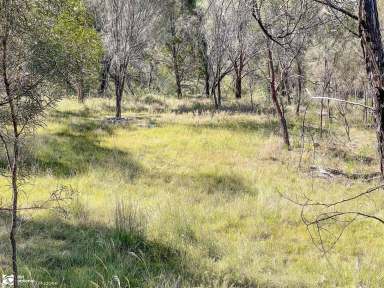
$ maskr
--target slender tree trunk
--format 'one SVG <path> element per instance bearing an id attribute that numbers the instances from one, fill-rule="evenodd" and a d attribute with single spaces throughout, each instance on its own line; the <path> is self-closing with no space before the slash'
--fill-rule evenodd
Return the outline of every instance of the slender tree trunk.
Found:
<path id="1" fill-rule="evenodd" d="M 11 181 L 12 187 L 12 221 L 10 235 L 10 239 L 12 250 L 12 266 L 14 277 L 14 288 L 18 288 L 18 276 L 17 253 L 17 243 L 16 241 L 18 209 L 18 169 L 19 147 L 19 140 L 17 135 L 14 140 L 13 147 L 13 161 L 11 169 L 12 177 Z M 17 125 L 18 124 L 14 124 L 14 131 L 18 136 Z"/>
<path id="2" fill-rule="evenodd" d="M 327 108 L 328 120 L 331 124 L 332 122 L 332 112 L 330 100 L 328 98 L 327 103 Z"/>
<path id="3" fill-rule="evenodd" d="M 268 60 L 269 64 L 270 80 L 270 85 L 271 97 L 275 107 L 276 113 L 278 114 L 280 125 L 282 135 L 283 133 L 283 138 L 284 142 L 289 150 L 291 149 L 290 144 L 288 128 L 285 116 L 280 105 L 278 98 L 278 94 L 276 88 L 276 78 L 274 65 L 273 54 L 272 50 L 270 46 L 272 44 L 268 43 Z"/>
<path id="4" fill-rule="evenodd" d="M 236 99 L 241 99 L 242 97 L 242 81 L 244 65 L 244 58 L 243 53 L 241 53 L 239 58 L 239 62 L 235 61 L 234 65 L 235 69 L 234 68 L 235 82 L 235 95 Z"/>
<path id="5" fill-rule="evenodd" d="M 116 116 L 115 114 L 116 119 L 120 119 L 121 117 L 121 105 L 124 88 L 124 80 L 119 80 L 118 77 L 115 80 L 115 85 L 116 103 Z"/>
<path id="6" fill-rule="evenodd" d="M 16 109 L 10 87 L 10 83 L 8 77 L 7 57 L 8 41 L 8 35 L 9 31 L 7 26 L 4 35 L 1 39 L 2 49 L 2 78 L 4 85 L 11 116 L 13 132 L 13 137 L 12 141 L 13 145 L 13 153 L 11 158 L 7 151 L 8 159 L 8 164 L 11 175 L 12 199 L 12 212 L 11 210 L 12 222 L 9 237 L 12 250 L 12 268 L 14 280 L 13 287 L 18 288 L 19 287 L 18 276 L 17 251 L 17 244 L 16 240 L 17 226 L 18 198 L 18 172 L 19 150 L 19 140 L 18 121 Z M 5 3 L 5 9 L 7 9 L 9 4 Z M 6 18 L 8 16 L 7 11 L 5 11 Z"/>
<path id="7" fill-rule="evenodd" d="M 298 80 L 297 96 L 296 115 L 299 116 L 300 114 L 301 103 L 303 87 L 304 79 L 304 74 L 301 59 L 298 59 L 297 62 Z"/>
<path id="8" fill-rule="evenodd" d="M 154 65 L 151 61 L 150 63 L 150 69 L 148 81 L 148 86 L 147 84 L 148 89 L 151 89 L 152 87 L 153 77 L 154 71 L 155 67 L 154 69 Z"/>
<path id="9" fill-rule="evenodd" d="M 210 82 L 209 67 L 207 53 L 207 43 L 205 39 L 203 39 L 202 42 L 202 49 L 203 51 L 201 52 L 202 56 L 203 65 L 204 79 L 205 83 L 204 84 L 204 88 L 206 96 L 208 99 L 210 96 Z"/>
<path id="10" fill-rule="evenodd" d="M 173 64 L 175 79 L 176 84 L 177 96 L 179 99 L 183 97 L 183 95 L 181 85 L 181 77 L 178 60 L 178 57 L 175 45 L 173 45 L 172 48 L 172 54 Z"/>
<path id="11" fill-rule="evenodd" d="M 321 99 L 320 115 L 320 138 L 324 137 L 323 136 L 323 120 L 324 104 L 324 99 Z"/>
<path id="12" fill-rule="evenodd" d="M 108 87 L 108 78 L 111 62 L 109 58 L 105 56 L 103 60 L 102 61 L 102 68 L 100 76 L 100 83 L 98 91 L 98 95 L 100 96 L 104 96 L 106 91 Z"/>
<path id="13" fill-rule="evenodd" d="M 218 107 L 221 107 L 222 102 L 222 98 L 221 83 L 221 79 L 222 81 L 221 77 L 218 81 L 217 86 L 217 97 Z"/>
<path id="14" fill-rule="evenodd" d="M 364 108 L 364 112 L 363 116 L 364 124 L 367 125 L 368 121 L 368 108 Z M 368 102 L 367 93 L 366 91 L 362 92 L 364 93 L 364 105 L 367 106 L 368 106 Z"/>
<path id="15" fill-rule="evenodd" d="M 179 55 L 176 40 L 177 35 L 176 34 L 176 20 L 175 15 L 172 14 L 171 17 L 170 30 L 172 38 L 170 45 L 171 52 L 172 56 L 173 67 L 176 85 L 177 95 L 178 98 L 182 98 L 181 77 L 180 67 L 179 62 Z"/>
<path id="16" fill-rule="evenodd" d="M 241 75 L 236 75 L 235 86 L 235 91 L 236 99 L 241 99 L 242 97 L 242 79 Z"/>
<path id="17" fill-rule="evenodd" d="M 291 105 L 291 98 L 289 84 L 289 76 L 288 71 L 287 69 L 283 67 L 282 69 L 281 78 L 281 93 L 284 99 L 286 96 L 288 105 Z"/>
<path id="18" fill-rule="evenodd" d="M 213 85 L 212 89 L 211 94 L 213 98 L 215 107 L 216 110 L 217 108 L 218 110 L 219 106 L 216 93 L 216 89 Z"/>
<path id="19" fill-rule="evenodd" d="M 79 81 L 79 82 L 76 87 L 78 100 L 80 103 L 84 103 L 85 98 L 84 87 L 84 82 L 82 78 Z"/>
<path id="20" fill-rule="evenodd" d="M 361 6 L 359 11 L 361 40 L 363 50 L 366 63 L 367 72 L 372 86 L 375 90 L 373 97 L 374 103 L 374 111 L 376 123 L 376 131 L 380 161 L 380 170 L 383 177 L 384 175 L 384 54 L 382 41 L 376 0 L 361 0 Z"/>

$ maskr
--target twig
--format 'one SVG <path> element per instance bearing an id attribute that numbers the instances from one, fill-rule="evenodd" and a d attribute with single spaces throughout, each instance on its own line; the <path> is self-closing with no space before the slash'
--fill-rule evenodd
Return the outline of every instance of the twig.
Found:
<path id="1" fill-rule="evenodd" d="M 374 109 L 373 107 L 362 104 L 361 103 L 353 102 L 341 99 L 329 97 L 312 97 L 312 99 L 317 99 L 330 100 L 334 101 L 341 102 L 349 104 L 363 107 L 369 109 L 373 111 Z"/>

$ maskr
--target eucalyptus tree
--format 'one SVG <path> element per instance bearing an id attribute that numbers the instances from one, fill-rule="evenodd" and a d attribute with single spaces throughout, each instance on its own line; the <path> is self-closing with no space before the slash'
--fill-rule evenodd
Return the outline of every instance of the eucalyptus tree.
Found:
<path id="1" fill-rule="evenodd" d="M 1 171 L 2 175 L 8 178 L 10 183 L 11 197 L 7 195 L 1 195 L 1 204 L 0 211 L 9 213 L 11 217 L 10 238 L 12 257 L 12 268 L 14 279 L 13 284 L 15 288 L 19 286 L 18 269 L 17 244 L 16 240 L 18 217 L 20 211 L 34 209 L 34 207 L 20 206 L 20 185 L 23 177 L 27 174 L 23 160 L 25 140 L 41 122 L 46 109 L 54 104 L 60 96 L 60 90 L 56 90 L 57 85 L 51 81 L 53 74 L 60 73 L 58 67 L 52 64 L 56 61 L 53 54 L 37 52 L 43 48 L 39 44 L 46 43 L 46 39 L 53 36 L 52 25 L 56 19 L 45 16 L 50 15 L 54 12 L 47 10 L 53 6 L 47 6 L 45 1 L 25 0 L 2 0 L 0 4 L 0 142 L 2 146 L 1 151 L 5 157 L 7 166 Z M 35 63 L 37 55 L 41 58 Z"/>
<path id="2" fill-rule="evenodd" d="M 216 108 L 220 108 L 222 101 L 222 92 L 221 85 L 223 78 L 231 72 L 234 67 L 228 57 L 230 36 L 230 28 L 229 9 L 232 2 L 231 0 L 209 0 L 207 8 L 205 12 L 205 38 L 207 42 L 207 56 L 210 79 L 211 94 Z"/>
<path id="3" fill-rule="evenodd" d="M 228 57 L 232 64 L 234 77 L 233 77 L 235 96 L 238 99 L 242 98 L 242 86 L 243 79 L 246 75 L 246 71 L 248 63 L 254 56 L 258 49 L 254 33 L 252 33 L 254 28 L 254 23 L 251 16 L 248 12 L 247 0 L 239 0 L 237 1 L 233 1 L 229 6 L 229 27 Z"/>
<path id="4" fill-rule="evenodd" d="M 117 119 L 121 118 L 121 104 L 125 86 L 129 80 L 129 68 L 144 60 L 145 56 L 145 52 L 151 42 L 153 25 L 156 19 L 155 15 L 159 4 L 154 0 L 106 0 L 103 4 L 102 8 L 104 21 L 103 34 L 104 45 L 110 60 L 110 75 L 115 85 L 116 111 L 115 115 Z"/>
<path id="5" fill-rule="evenodd" d="M 195 43 L 198 37 L 197 18 L 194 9 L 195 4 L 191 1 L 175 0 L 167 0 L 162 6 L 162 17 L 161 22 L 164 23 L 163 28 L 159 31 L 162 31 L 162 35 L 160 43 L 164 43 L 166 58 L 164 62 L 167 63 L 174 76 L 177 96 L 180 99 L 183 95 L 183 83 L 187 75 L 194 77 L 196 73 L 195 67 L 198 62 L 196 55 L 198 52 L 199 48 Z M 170 57 L 170 61 L 166 59 Z"/>
<path id="6" fill-rule="evenodd" d="M 56 51 L 60 53 L 61 61 L 61 74 L 65 76 L 66 82 L 74 88 L 77 93 L 78 99 L 82 103 L 85 99 L 85 93 L 94 83 L 99 73 L 99 64 L 103 51 L 102 42 L 93 26 L 93 18 L 88 14 L 85 4 L 80 0 L 74 0 L 70 2 L 65 2 L 59 13 L 55 17 L 55 25 L 53 26 L 51 38 L 47 39 L 58 49 Z M 56 61 L 59 55 L 55 55 Z M 47 45 L 49 43 L 42 43 Z"/>

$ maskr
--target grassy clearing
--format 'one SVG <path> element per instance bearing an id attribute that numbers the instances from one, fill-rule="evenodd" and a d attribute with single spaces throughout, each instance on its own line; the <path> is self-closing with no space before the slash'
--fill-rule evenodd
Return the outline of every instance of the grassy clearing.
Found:
<path id="1" fill-rule="evenodd" d="M 311 132 L 317 129 L 317 119 L 308 119 L 308 130 L 303 151 L 300 133 L 302 119 L 290 116 L 294 149 L 291 153 L 285 150 L 277 134 L 279 125 L 271 113 L 249 113 L 237 103 L 226 111 L 214 114 L 205 110 L 211 105 L 203 100 L 189 104 L 152 97 L 148 97 L 139 103 L 126 104 L 128 123 L 121 125 L 112 124 L 106 120 L 113 108 L 112 100 L 92 100 L 83 105 L 71 100 L 64 100 L 49 116 L 47 126 L 41 128 L 31 141 L 33 148 L 24 159 L 34 175 L 24 187 L 23 203 L 44 199 L 60 185 L 68 185 L 79 193 L 70 206 L 70 215 L 66 218 L 51 212 L 41 211 L 32 215 L 24 214 L 20 224 L 20 261 L 24 275 L 30 275 L 37 280 L 56 281 L 63 287 L 112 287 L 111 279 L 117 274 L 123 287 L 174 287 L 178 283 L 183 287 L 353 287 L 360 285 L 370 287 L 382 287 L 384 283 L 382 272 L 384 257 L 382 249 L 384 230 L 381 225 L 367 221 L 355 222 L 339 241 L 332 253 L 325 257 L 315 248 L 305 227 L 300 220 L 300 209 L 279 195 L 303 199 L 303 194 L 316 199 L 329 201 L 358 193 L 375 184 L 346 178 L 322 179 L 308 172 L 311 165 L 341 169 L 349 173 L 370 173 L 376 170 L 374 133 L 355 125 L 351 132 L 352 142 L 346 141 L 342 127 L 337 123 L 327 125 L 328 132 L 323 140 Z M 9 247 L 3 225 L 0 231 L 0 269 L 9 273 Z M 383 202 L 378 196 L 351 205 L 350 209 L 361 209 L 379 215 Z M 6 194 L 7 184 L 5 179 L 1 179 L 2 195 Z M 236 107 L 245 112 L 238 113 L 230 112 Z M 4 215 L 1 220 L 6 223 L 7 219 Z"/>

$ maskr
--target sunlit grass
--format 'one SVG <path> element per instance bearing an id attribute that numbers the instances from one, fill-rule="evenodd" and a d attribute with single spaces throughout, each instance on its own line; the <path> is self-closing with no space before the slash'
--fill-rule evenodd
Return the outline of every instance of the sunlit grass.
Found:
<path id="1" fill-rule="evenodd" d="M 384 257 L 382 250 L 384 227 L 372 222 L 358 222 L 350 227 L 332 252 L 325 258 L 313 244 L 300 218 L 300 208 L 283 198 L 281 194 L 303 201 L 304 195 L 319 200 L 329 201 L 358 193 L 373 185 L 362 181 L 340 178 L 327 180 L 310 176 L 309 167 L 313 165 L 336 168 L 352 173 L 366 173 L 376 171 L 376 164 L 373 132 L 354 127 L 351 132 L 352 142 L 347 142 L 341 128 L 335 123 L 331 135 L 321 139 L 306 133 L 304 153 L 301 149 L 301 119 L 290 118 L 294 152 L 286 151 L 278 135 L 278 124 L 273 115 L 260 113 L 238 113 L 222 112 L 214 114 L 205 110 L 206 101 L 189 111 L 187 103 L 147 99 L 139 103 L 126 103 L 128 123 L 112 124 L 106 120 L 112 113 L 113 101 L 97 99 L 81 105 L 71 100 L 63 100 L 50 115 L 46 126 L 39 129 L 36 137 L 30 141 L 33 146 L 25 160 L 33 175 L 23 187 L 23 204 L 45 198 L 61 184 L 70 187 L 78 193 L 70 207 L 69 219 L 46 211 L 36 213 L 33 218 L 26 218 L 20 227 L 20 262 L 25 275 L 29 271 L 34 278 L 59 282 L 62 287 L 110 287 L 113 275 L 118 276 L 124 287 L 174 287 L 178 282 L 184 287 L 356 287 L 359 283 L 371 287 L 382 287 L 384 281 L 381 274 Z M 9 250 L 4 228 L 0 249 L 0 268 L 9 272 Z M 383 202 L 378 196 L 352 206 L 380 213 Z M 116 224 L 116 203 L 124 203 L 124 207 L 123 227 Z M 188 113 L 174 113 L 180 105 Z M 2 191 L 6 192 L 6 180 L 1 179 Z M 316 119 L 309 119 L 308 125 L 317 126 Z M 368 157 L 374 159 L 368 163 L 363 161 Z M 329 150 L 336 145 L 337 150 Z"/>

